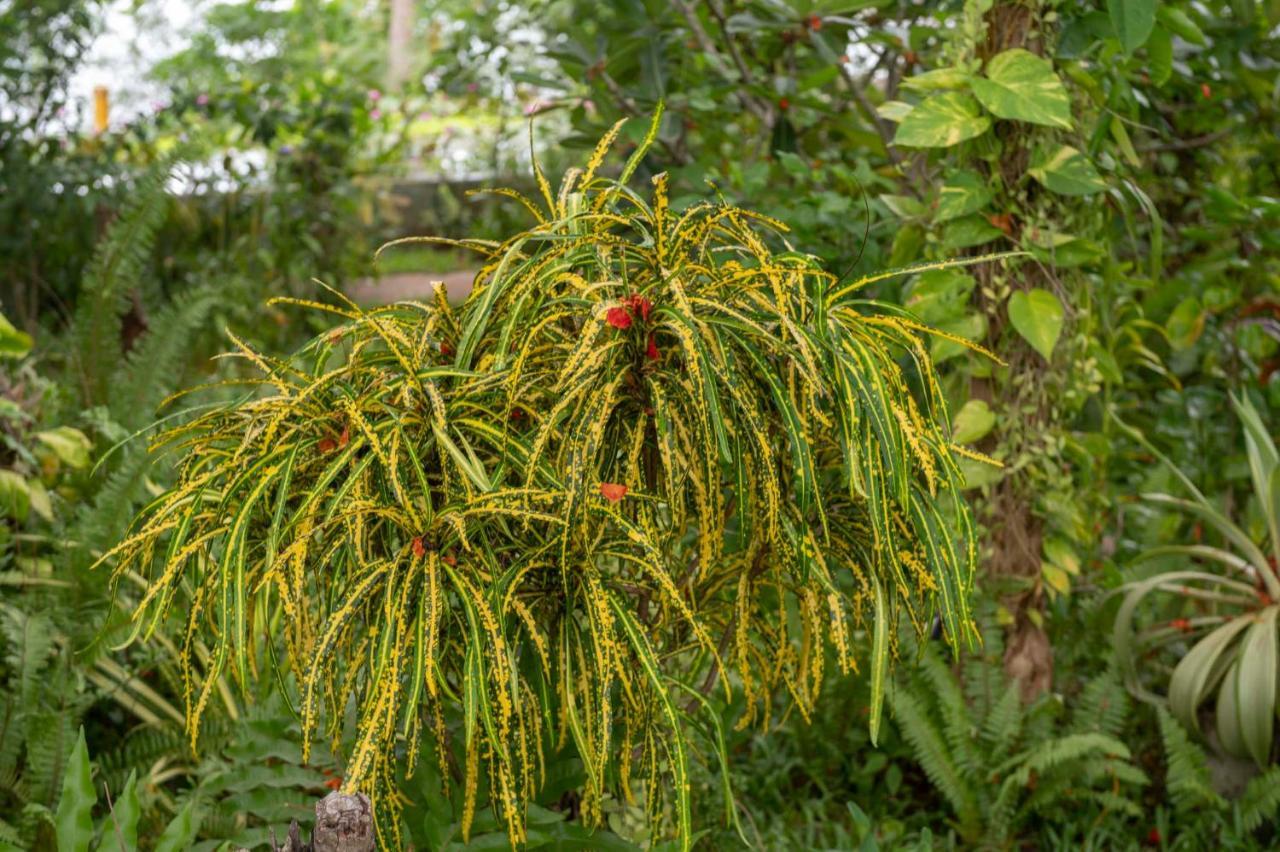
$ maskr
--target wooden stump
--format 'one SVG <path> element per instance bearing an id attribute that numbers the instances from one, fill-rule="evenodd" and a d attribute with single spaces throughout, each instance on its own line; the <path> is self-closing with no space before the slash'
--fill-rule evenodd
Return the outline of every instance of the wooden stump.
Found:
<path id="1" fill-rule="evenodd" d="M 298 823 L 294 821 L 283 844 L 276 844 L 273 833 L 272 848 L 277 852 L 375 852 L 375 839 L 370 800 L 363 794 L 349 795 L 333 791 L 315 805 L 316 823 L 310 843 L 302 843 Z"/>

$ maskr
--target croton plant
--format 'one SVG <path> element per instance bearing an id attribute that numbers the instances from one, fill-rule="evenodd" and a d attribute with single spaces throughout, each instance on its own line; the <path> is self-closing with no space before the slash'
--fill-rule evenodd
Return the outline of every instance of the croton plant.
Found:
<path id="1" fill-rule="evenodd" d="M 464 304 L 451 306 L 442 287 L 429 302 L 408 301 L 364 311 L 335 293 L 330 304 L 279 298 L 276 303 L 331 315 L 334 325 L 288 357 L 277 359 L 230 338 L 256 376 L 241 380 L 249 395 L 194 415 L 154 438 L 155 450 L 175 453 L 181 476 L 140 514 L 127 538 L 105 556 L 119 575 L 136 570 L 149 586 L 136 614 L 140 636 L 158 629 L 179 600 L 187 625 L 182 649 L 190 738 L 223 679 L 267 677 L 295 699 L 306 744 L 320 731 L 338 740 L 351 713 L 344 786 L 372 793 L 384 841 L 398 848 L 396 772 L 412 768 L 425 737 L 443 762 L 459 754 L 464 834 L 474 815 L 482 774 L 492 807 L 515 844 L 525 836 L 527 804 L 542 784 L 549 750 L 572 750 L 584 765 L 583 816 L 598 824 L 605 793 L 643 801 L 656 830 L 692 843 L 689 767 L 695 734 L 725 763 L 721 723 L 765 724 L 781 701 L 808 715 L 830 664 L 849 672 L 866 647 L 874 735 L 900 617 L 922 632 L 938 618 L 949 643 L 968 643 L 975 632 L 967 607 L 976 546 L 956 456 L 977 455 L 951 444 L 946 404 L 926 343 L 931 331 L 900 310 L 867 299 L 867 285 L 916 268 L 842 282 L 788 244 L 784 224 L 716 199 L 673 210 L 663 173 L 643 193 L 631 184 L 660 125 L 660 114 L 618 172 L 601 171 L 621 125 L 554 189 L 535 164 L 536 197 L 500 190 L 526 207 L 533 224 L 503 242 L 435 240 L 476 252 L 483 264 Z"/>

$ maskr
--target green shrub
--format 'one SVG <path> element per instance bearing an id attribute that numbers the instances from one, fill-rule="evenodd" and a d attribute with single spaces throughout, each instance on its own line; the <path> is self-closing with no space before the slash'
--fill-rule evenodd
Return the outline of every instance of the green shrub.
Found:
<path id="1" fill-rule="evenodd" d="M 720 202 L 670 210 L 663 174 L 647 199 L 627 185 L 657 128 L 657 119 L 616 180 L 598 172 L 618 129 L 604 137 L 584 169 L 570 171 L 556 193 L 538 170 L 539 200 L 522 198 L 537 224 L 503 242 L 459 241 L 484 259 L 473 294 L 455 311 L 440 290 L 433 304 L 408 302 L 372 310 L 277 299 L 334 315 L 340 324 L 282 361 L 254 351 L 233 336 L 239 356 L 262 371 L 241 401 L 209 410 L 159 436 L 153 445 L 179 453 L 180 480 L 143 511 L 130 535 L 103 559 L 150 578 L 137 615 L 139 633 L 150 634 L 179 597 L 188 615 L 183 658 L 191 738 L 224 671 L 244 683 L 258 675 L 296 679 L 304 740 L 321 728 L 338 741 L 350 704 L 357 722 L 344 785 L 386 792 L 401 758 L 414 765 L 422 728 L 430 728 L 445 761 L 461 739 L 467 833 L 482 768 L 511 841 L 525 837 L 526 803 L 540 786 L 546 750 L 571 744 L 585 766 L 584 818 L 597 824 L 605 791 L 642 797 L 652 820 L 692 842 L 688 779 L 690 717 L 706 710 L 715 731 L 721 723 L 705 696 L 717 687 L 745 696 L 743 724 L 768 721 L 776 694 L 811 712 L 831 647 L 840 668 L 853 669 L 851 631 L 870 627 L 873 738 L 899 614 L 922 630 L 937 613 L 952 644 L 975 635 L 966 604 L 976 553 L 942 397 L 919 325 L 899 311 L 861 299 L 864 281 L 841 283 L 784 242 L 784 225 Z M 395 796 L 378 795 L 381 831 L 398 831 Z M 461 730 L 449 733 L 444 708 L 461 709 Z M 203 637 L 212 645 L 207 666 L 192 651 Z"/>

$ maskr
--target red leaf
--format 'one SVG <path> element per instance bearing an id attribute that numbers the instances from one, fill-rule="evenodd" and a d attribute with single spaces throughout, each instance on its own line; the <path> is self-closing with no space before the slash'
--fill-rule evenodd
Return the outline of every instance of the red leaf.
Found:
<path id="1" fill-rule="evenodd" d="M 1007 236 L 1011 236 L 1013 229 L 1012 225 L 1013 223 L 1012 215 L 1008 213 L 992 214 L 988 216 L 988 220 L 994 227 L 998 228 Z"/>
<path id="2" fill-rule="evenodd" d="M 329 779 L 324 782 L 323 786 L 333 791 L 339 790 L 343 782 L 343 778 L 339 777 L 335 777 Z"/>
<path id="3" fill-rule="evenodd" d="M 452 346 L 448 343 L 441 343 L 440 350 L 442 355 L 446 356 L 450 356 L 454 354 L 454 350 Z"/>
<path id="4" fill-rule="evenodd" d="M 412 542 L 412 549 L 414 554 L 417 558 L 421 558 L 425 556 L 426 550 L 422 537 L 415 537 Z"/>
<path id="5" fill-rule="evenodd" d="M 648 344 L 645 356 L 651 360 L 658 360 L 660 357 L 660 353 L 656 344 L 655 335 L 651 332 L 649 336 Z"/>
<path id="6" fill-rule="evenodd" d="M 781 112 L 786 112 L 789 108 L 790 104 L 788 98 L 783 97 L 778 100 L 778 106 Z"/>
<path id="7" fill-rule="evenodd" d="M 326 437 L 320 440 L 317 445 L 320 452 L 325 453 L 332 452 L 337 446 L 335 441 L 332 438 Z"/>
<path id="8" fill-rule="evenodd" d="M 349 425 L 344 425 L 343 431 L 339 437 L 337 445 L 339 447 L 346 447 L 349 442 L 350 436 L 349 429 Z"/>
<path id="9" fill-rule="evenodd" d="M 1192 632 L 1193 627 L 1190 621 L 1185 618 L 1175 618 L 1169 622 L 1169 627 L 1180 631 L 1184 633 Z"/>
<path id="10" fill-rule="evenodd" d="M 1154 845 L 1161 844 L 1162 836 L 1158 828 L 1154 827 L 1149 830 L 1146 839 L 1148 843 Z"/>
<path id="11" fill-rule="evenodd" d="M 627 493 L 627 486 L 615 483 L 602 482 L 600 486 L 600 492 L 606 499 L 613 503 L 620 501 Z"/>
<path id="12" fill-rule="evenodd" d="M 456 567 L 457 563 L 457 557 L 451 554 L 448 554 L 442 557 L 443 562 L 451 567 Z"/>
<path id="13" fill-rule="evenodd" d="M 1202 96 L 1206 99 L 1211 98 L 1212 92 L 1210 85 L 1207 83 L 1202 83 L 1200 88 Z"/>
<path id="14" fill-rule="evenodd" d="M 630 314 L 626 308 L 622 307 L 613 307 L 608 310 L 606 317 L 608 324 L 620 330 L 624 330 L 630 327 L 632 323 L 632 319 Z"/>

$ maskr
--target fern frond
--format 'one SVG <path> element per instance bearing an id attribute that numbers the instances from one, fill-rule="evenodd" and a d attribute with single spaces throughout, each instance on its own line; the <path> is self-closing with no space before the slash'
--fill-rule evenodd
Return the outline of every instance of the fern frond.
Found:
<path id="1" fill-rule="evenodd" d="M 1221 796 L 1213 789 L 1205 755 L 1199 746 L 1191 741 L 1184 728 L 1164 708 L 1157 708 L 1159 726 L 1166 757 L 1166 772 L 1165 785 L 1174 804 L 1179 808 L 1222 807 L 1224 802 Z"/>
<path id="2" fill-rule="evenodd" d="M 167 184 L 174 162 L 165 159 L 140 177 L 118 215 L 97 247 L 82 277 L 72 329 L 72 359 L 80 375 L 87 405 L 100 404 L 110 399 L 109 386 L 112 366 L 119 362 L 121 348 L 121 318 L 126 308 L 129 288 L 140 284 L 158 232 L 166 217 L 169 201 Z"/>

